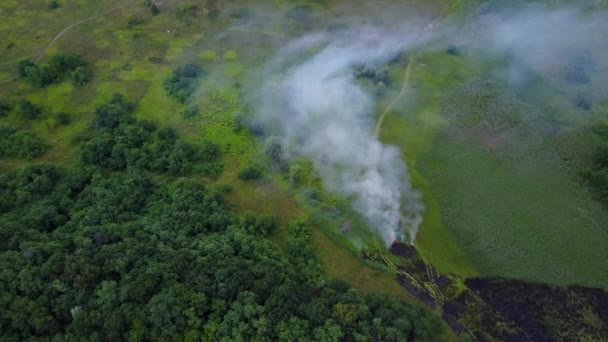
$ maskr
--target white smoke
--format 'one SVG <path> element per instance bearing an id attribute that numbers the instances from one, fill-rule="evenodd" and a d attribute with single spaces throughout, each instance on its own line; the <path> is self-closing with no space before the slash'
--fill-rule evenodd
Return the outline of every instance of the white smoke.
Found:
<path id="1" fill-rule="evenodd" d="M 353 68 L 360 65 L 385 63 L 402 52 L 440 50 L 454 45 L 475 52 L 465 57 L 472 58 L 501 55 L 514 57 L 518 63 L 503 67 L 513 80 L 529 70 L 521 65 L 546 74 L 562 65 L 575 54 L 590 49 L 593 42 L 606 37 L 608 23 L 605 12 L 590 13 L 575 9 L 552 9 L 533 6 L 505 15 L 495 12 L 478 16 L 463 25 L 423 21 L 386 25 L 382 28 L 366 26 L 331 34 L 325 32 L 306 35 L 287 43 L 266 66 L 259 80 L 255 85 L 259 100 L 254 115 L 256 121 L 279 132 L 287 144 L 288 157 L 304 157 L 310 160 L 321 176 L 327 189 L 351 198 L 355 208 L 379 234 L 387 244 L 408 237 L 413 243 L 425 210 L 421 193 L 413 189 L 406 165 L 397 148 L 380 142 L 374 134 L 376 109 L 374 97 L 352 75 Z"/>
<path id="2" fill-rule="evenodd" d="M 276 127 L 284 138 L 292 156 L 304 156 L 311 161 L 322 178 L 327 189 L 344 195 L 353 200 L 354 207 L 380 235 L 387 244 L 404 239 L 407 232 L 412 242 L 422 220 L 425 209 L 421 194 L 412 187 L 407 168 L 397 147 L 383 144 L 374 136 L 375 118 L 375 98 L 352 75 L 353 68 L 360 64 L 385 62 L 399 53 L 419 45 L 427 40 L 430 34 L 421 29 L 402 30 L 389 32 L 370 28 L 366 28 L 338 37 L 322 34 L 306 36 L 293 42 L 280 51 L 275 59 L 269 63 L 267 72 L 281 77 L 264 85 L 263 98 L 256 112 L 256 118 Z M 293 62 L 303 56 L 311 56 L 303 61 Z"/>

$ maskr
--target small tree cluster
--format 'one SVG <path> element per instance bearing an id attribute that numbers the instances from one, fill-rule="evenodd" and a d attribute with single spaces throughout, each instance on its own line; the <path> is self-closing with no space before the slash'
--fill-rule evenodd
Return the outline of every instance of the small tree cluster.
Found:
<path id="1" fill-rule="evenodd" d="M 50 61 L 44 65 L 38 65 L 30 60 L 24 60 L 20 62 L 18 68 L 19 72 L 19 76 L 25 79 L 33 85 L 41 88 L 62 80 L 64 74 L 70 73 L 73 83 L 79 87 L 87 83 L 92 79 L 92 75 L 86 63 L 80 56 L 75 54 L 69 55 L 58 54 L 51 57 Z"/>
<path id="2" fill-rule="evenodd" d="M 215 177 L 222 172 L 222 164 L 216 161 L 220 152 L 218 146 L 205 140 L 197 146 L 186 143 L 179 139 L 175 131 L 170 128 L 159 129 L 151 122 L 136 120 L 133 114 L 135 107 L 135 103 L 128 101 L 121 95 L 117 94 L 107 103 L 98 107 L 95 111 L 93 123 L 94 132 L 93 136 L 82 144 L 80 150 L 80 159 L 84 164 L 97 166 L 114 170 L 135 169 L 142 169 L 170 174 L 176 176 L 189 174 L 195 170 L 206 176 Z"/>
<path id="3" fill-rule="evenodd" d="M 249 165 L 240 170 L 239 175 L 238 173 L 238 178 L 242 180 L 251 180 L 258 179 L 262 177 L 262 175 L 261 171 L 256 168 L 256 167 Z"/>
<path id="4" fill-rule="evenodd" d="M 171 76 L 164 81 L 164 89 L 168 96 L 184 104 L 194 92 L 198 84 L 199 77 L 203 74 L 201 70 L 198 66 L 192 64 L 187 65 L 173 70 Z"/>
<path id="5" fill-rule="evenodd" d="M 29 130 L 20 130 L 1 125 L 0 128 L 0 157 L 11 157 L 29 160 L 41 156 L 48 150 L 49 146 L 47 142 Z"/>

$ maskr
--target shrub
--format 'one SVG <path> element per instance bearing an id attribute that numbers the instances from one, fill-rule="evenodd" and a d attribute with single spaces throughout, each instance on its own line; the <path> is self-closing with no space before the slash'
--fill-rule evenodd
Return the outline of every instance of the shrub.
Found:
<path id="1" fill-rule="evenodd" d="M 12 109 L 12 105 L 7 101 L 3 101 L 5 100 L 1 101 L 0 102 L 0 117 L 3 117 L 8 115 Z"/>
<path id="2" fill-rule="evenodd" d="M 0 157 L 15 157 L 30 160 L 40 156 L 46 152 L 49 146 L 44 140 L 32 132 L 31 131 L 14 129 L 7 126 L 0 126 Z"/>
<path id="3" fill-rule="evenodd" d="M 136 26 L 142 25 L 144 22 L 142 18 L 135 16 L 130 16 L 127 24 L 128 28 L 132 28 Z"/>
<path id="4" fill-rule="evenodd" d="M 78 66 L 71 74 L 72 81 L 75 86 L 82 86 L 86 84 L 92 80 L 92 75 L 88 68 L 83 66 Z"/>
<path id="5" fill-rule="evenodd" d="M 194 105 L 186 108 L 181 114 L 183 119 L 186 120 L 191 120 L 199 116 L 200 113 L 199 108 L 198 106 Z"/>
<path id="6" fill-rule="evenodd" d="M 178 68 L 174 70 L 169 78 L 165 79 L 164 84 L 164 88 L 168 96 L 184 104 L 194 92 L 198 84 L 198 78 L 201 74 L 201 69 L 197 66 L 193 64 L 190 64 L 183 67 Z"/>
<path id="7" fill-rule="evenodd" d="M 270 136 L 265 140 L 265 144 L 264 148 L 265 152 L 269 157 L 269 158 L 275 162 L 281 162 L 283 157 L 283 147 L 282 142 L 280 138 L 276 136 Z"/>
<path id="8" fill-rule="evenodd" d="M 25 99 L 21 99 L 19 103 L 19 111 L 22 117 L 27 118 L 25 119 L 32 120 L 38 118 L 42 112 L 41 108 L 35 105 L 30 101 Z"/>
<path id="9" fill-rule="evenodd" d="M 238 178 L 244 180 L 248 180 L 259 179 L 262 175 L 262 173 L 256 168 L 252 166 L 247 166 L 240 171 L 238 175 Z"/>
<path id="10" fill-rule="evenodd" d="M 65 112 L 59 112 L 55 114 L 55 120 L 61 125 L 66 125 L 70 123 L 71 121 L 71 119 L 70 114 L 69 114 Z"/>
<path id="11" fill-rule="evenodd" d="M 135 109 L 135 104 L 127 100 L 120 94 L 114 94 L 112 99 L 108 103 L 96 108 L 94 115 L 94 127 L 99 128 L 105 128 L 112 129 L 117 127 L 121 124 L 134 122 L 135 120 L 133 113 Z"/>
<path id="12" fill-rule="evenodd" d="M 160 13 L 160 9 L 158 8 L 156 4 L 152 4 L 150 7 L 150 11 L 153 16 L 155 16 L 159 14 Z"/>

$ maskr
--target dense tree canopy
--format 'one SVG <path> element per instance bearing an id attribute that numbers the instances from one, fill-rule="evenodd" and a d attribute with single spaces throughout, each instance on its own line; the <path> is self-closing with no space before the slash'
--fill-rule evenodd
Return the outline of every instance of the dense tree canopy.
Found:
<path id="1" fill-rule="evenodd" d="M 205 162 L 218 156 L 217 146 L 207 142 L 197 146 L 186 145 L 171 129 L 157 129 L 154 125 L 134 119 L 135 104 L 119 95 L 95 111 L 94 125 L 82 143 L 80 162 L 68 170 L 49 164 L 37 164 L 0 175 L 0 335 L 8 340 L 129 341 L 168 340 L 183 341 L 231 341 L 254 340 L 258 341 L 435 340 L 443 333 L 439 318 L 416 306 L 380 296 L 364 297 L 346 284 L 325 279 L 310 236 L 310 228 L 304 221 L 290 224 L 286 251 L 281 251 L 269 238 L 278 227 L 272 217 L 251 214 L 237 215 L 219 193 L 209 189 L 198 180 L 171 177 L 166 174 L 183 174 L 185 163 Z M 200 159 L 191 161 L 192 153 Z"/>
<path id="2" fill-rule="evenodd" d="M 127 172 L 107 173 L 99 169 L 84 167 L 66 170 L 50 165 L 36 165 L 0 176 L 0 188 L 3 194 L 0 204 L 0 294 L 0 331 L 5 337 L 22 340 L 31 337 L 53 337 L 69 340 L 199 340 L 310 340 L 333 341 L 343 339 L 402 340 L 407 339 L 432 340 L 440 332 L 438 319 L 415 306 L 379 296 L 365 298 L 345 284 L 325 281 L 309 237 L 309 227 L 302 221 L 291 225 L 288 255 L 284 256 L 267 237 L 277 228 L 272 217 L 251 215 L 237 216 L 224 202 L 220 195 L 197 182 L 186 180 L 164 181 L 157 177 Z"/>

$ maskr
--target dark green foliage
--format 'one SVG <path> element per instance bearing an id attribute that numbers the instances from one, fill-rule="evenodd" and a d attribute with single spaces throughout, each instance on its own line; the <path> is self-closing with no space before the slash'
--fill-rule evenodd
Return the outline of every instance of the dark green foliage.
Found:
<path id="1" fill-rule="evenodd" d="M 12 104 L 7 101 L 3 100 L 1 101 L 0 102 L 0 117 L 4 117 L 8 115 L 11 112 L 12 108 Z"/>
<path id="2" fill-rule="evenodd" d="M 133 115 L 135 104 L 126 100 L 123 96 L 116 94 L 109 103 L 99 106 L 95 111 L 94 126 L 97 130 L 93 136 L 82 144 L 80 150 L 80 158 L 83 163 L 116 170 L 121 170 L 129 168 L 142 169 L 164 173 L 168 173 L 175 176 L 188 174 L 195 172 L 211 177 L 218 177 L 223 168 L 221 163 L 217 162 L 220 152 L 218 146 L 208 141 L 204 141 L 197 146 L 186 143 L 180 140 L 172 129 L 168 128 L 158 130 L 154 124 L 143 121 L 137 121 Z"/>
<path id="3" fill-rule="evenodd" d="M 20 77 L 24 78 L 33 85 L 39 87 L 43 87 L 60 81 L 65 73 L 74 71 L 78 69 L 78 73 L 81 79 L 87 79 L 81 77 L 86 73 L 89 77 L 85 83 L 90 79 L 90 73 L 87 68 L 87 63 L 79 56 L 74 54 L 70 55 L 57 54 L 52 56 L 48 64 L 39 66 L 29 60 L 24 60 L 19 63 L 18 69 Z"/>
<path id="4" fill-rule="evenodd" d="M 81 163 L 71 170 L 62 170 L 50 165 L 35 165 L 0 176 L 0 329 L 6 340 L 50 339 L 61 340 L 291 340 L 295 339 L 327 341 L 362 338 L 436 340 L 441 332 L 430 315 L 411 305 L 382 297 L 366 299 L 345 284 L 335 283 L 324 285 L 319 258 L 315 253 L 308 226 L 302 221 L 291 224 L 287 257 L 268 239 L 278 227 L 273 217 L 247 214 L 239 218 L 224 201 L 220 193 L 209 190 L 198 181 L 156 176 L 141 169 L 179 175 L 194 170 L 194 164 L 213 165 L 219 154 L 218 146 L 206 141 L 197 146 L 185 144 L 170 128 L 159 129 L 149 122 L 135 120 L 133 113 L 136 105 L 117 95 L 95 111 L 94 127 L 81 146 Z M 28 135 L 2 126 L 0 149 L 11 145 L 14 137 Z"/>
<path id="5" fill-rule="evenodd" d="M 125 99 L 123 95 L 119 94 L 114 94 L 112 99 L 108 103 L 96 108 L 94 117 L 93 126 L 97 128 L 103 128 L 112 129 L 117 127 L 121 124 L 133 123 L 135 120 L 133 113 L 136 107 L 135 104 Z"/>
<path id="6" fill-rule="evenodd" d="M 156 4 L 152 4 L 150 7 L 150 11 L 153 16 L 155 16 L 159 14 L 160 14 L 160 10 Z"/>
<path id="7" fill-rule="evenodd" d="M 592 165 L 583 171 L 583 176 L 589 186 L 601 202 L 608 206 L 608 124 L 602 123 L 595 126 L 592 130 L 592 134 L 595 136 L 596 140 L 592 157 Z"/>
<path id="8" fill-rule="evenodd" d="M 83 66 L 78 66 L 71 74 L 72 81 L 75 86 L 82 86 L 86 84 L 91 81 L 93 77 L 92 74 L 88 68 Z"/>
<path id="9" fill-rule="evenodd" d="M 262 175 L 261 171 L 259 171 L 256 167 L 252 166 L 247 166 L 241 170 L 240 171 L 238 175 L 238 178 L 244 180 L 251 180 L 258 179 L 263 176 Z"/>
<path id="10" fill-rule="evenodd" d="M 199 116 L 200 112 L 199 107 L 195 105 L 194 106 L 190 106 L 184 110 L 181 114 L 183 119 L 186 120 L 192 120 Z"/>
<path id="11" fill-rule="evenodd" d="M 141 25 L 145 22 L 144 21 L 142 18 L 135 16 L 130 16 L 127 24 L 128 28 L 133 28 L 137 26 Z"/>
<path id="12" fill-rule="evenodd" d="M 35 105 L 30 101 L 25 99 L 21 99 L 19 103 L 19 113 L 22 117 L 26 119 L 31 120 L 38 118 L 42 113 L 42 109 L 39 107 Z"/>
<path id="13" fill-rule="evenodd" d="M 29 130 L 19 130 L 8 127 L 9 126 L 0 125 L 0 157 L 14 157 L 29 160 L 40 156 L 48 150 L 49 146 L 44 139 L 41 138 Z"/>
<path id="14" fill-rule="evenodd" d="M 57 0 L 50 0 L 48 4 L 49 9 L 55 9 L 59 7 L 60 7 L 60 6 Z"/>
<path id="15" fill-rule="evenodd" d="M 378 296 L 365 298 L 345 284 L 337 282 L 310 288 L 320 280 L 304 281 L 310 269 L 320 269 L 317 258 L 313 256 L 308 227 L 302 222 L 293 224 L 290 230 L 299 243 L 291 245 L 288 260 L 267 237 L 277 227 L 271 217 L 248 215 L 240 219 L 224 203 L 222 197 L 197 182 L 181 180 L 173 183 L 143 173 L 117 172 L 106 174 L 80 167 L 70 170 L 62 170 L 50 165 L 36 165 L 0 176 L 0 283 L 0 330 L 6 340 L 188 340 L 311 340 L 326 341 L 366 339 L 371 340 L 438 340 L 441 332 L 435 317 L 410 304 Z"/>
<path id="16" fill-rule="evenodd" d="M 310 234 L 310 228 L 304 221 L 297 221 L 289 225 L 289 230 L 290 238 L 288 241 L 288 251 L 290 260 L 299 271 L 299 283 L 308 288 L 316 287 L 322 283 L 322 272 L 320 264 L 320 260 L 315 251 L 312 242 Z"/>
<path id="17" fill-rule="evenodd" d="M 70 123 L 71 121 L 71 117 L 69 113 L 63 112 L 59 112 L 55 114 L 55 119 L 59 125 L 66 125 Z"/>
<path id="18" fill-rule="evenodd" d="M 172 75 L 164 81 L 164 89 L 168 96 L 184 104 L 194 92 L 198 84 L 198 78 L 203 75 L 200 68 L 194 64 L 190 64 L 173 70 Z"/>

